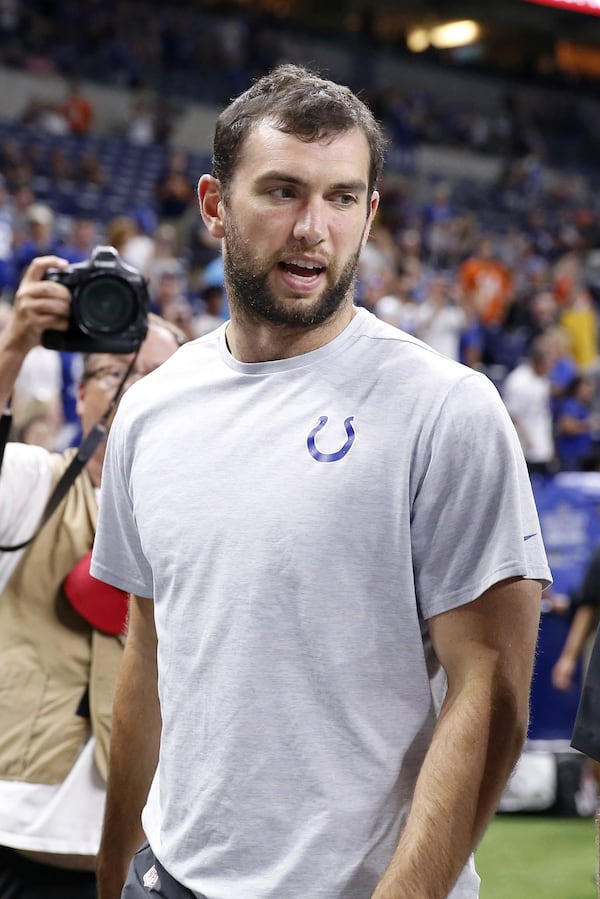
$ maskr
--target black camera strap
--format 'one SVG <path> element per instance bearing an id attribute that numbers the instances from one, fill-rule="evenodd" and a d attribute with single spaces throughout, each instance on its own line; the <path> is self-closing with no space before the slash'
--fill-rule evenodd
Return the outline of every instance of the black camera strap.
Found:
<path id="1" fill-rule="evenodd" d="M 0 545 L 0 552 L 15 552 L 25 548 L 35 539 L 51 516 L 56 510 L 81 471 L 101 443 L 106 438 L 108 421 L 113 412 L 136 362 L 140 347 L 136 351 L 123 376 L 105 412 L 99 421 L 92 427 L 79 446 L 75 455 L 55 486 L 45 506 L 39 523 L 34 533 L 26 540 L 18 544 L 10 545 Z M 0 466 L 3 456 L 6 443 L 6 438 L 0 448 Z M 4 427 L 0 432 L 0 441 L 4 433 Z M 6 436 L 10 425 L 10 412 L 9 418 Z"/>
<path id="2" fill-rule="evenodd" d="M 9 401 L 5 408 L 1 417 L 0 418 L 0 468 L 1 470 L 6 445 L 9 435 L 12 422 L 12 412 Z"/>

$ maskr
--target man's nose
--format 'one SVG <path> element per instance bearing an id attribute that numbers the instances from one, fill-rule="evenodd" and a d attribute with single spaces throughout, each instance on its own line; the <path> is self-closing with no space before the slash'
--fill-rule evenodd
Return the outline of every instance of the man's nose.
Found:
<path id="1" fill-rule="evenodd" d="M 326 231 L 325 209 L 323 201 L 318 198 L 314 198 L 307 201 L 302 207 L 295 222 L 293 235 L 296 240 L 301 241 L 312 246 L 316 246 L 324 239 Z"/>

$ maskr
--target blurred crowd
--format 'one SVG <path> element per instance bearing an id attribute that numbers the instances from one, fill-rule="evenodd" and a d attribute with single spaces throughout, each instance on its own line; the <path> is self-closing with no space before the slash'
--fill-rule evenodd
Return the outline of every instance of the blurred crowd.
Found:
<path id="1" fill-rule="evenodd" d="M 539 474 L 600 468 L 600 356 L 598 324 L 600 305 L 600 212 L 591 160 L 598 145 L 596 118 L 565 96 L 549 105 L 542 96 L 507 89 L 501 110 L 474 111 L 465 96 L 445 105 L 432 95 L 368 86 L 365 92 L 390 138 L 389 160 L 378 218 L 361 260 L 355 301 L 458 361 L 487 374 L 496 384 L 518 429 L 530 470 Z M 142 271 L 148 282 L 151 308 L 179 326 L 192 340 L 228 319 L 219 246 L 208 236 L 197 212 L 196 183 L 201 173 L 191 153 L 171 148 L 166 96 L 150 105 L 138 94 L 126 137 L 132 143 L 165 145 L 165 165 L 155 176 L 148 204 L 134 209 L 125 204 L 108 217 L 100 201 L 110 176 L 87 144 L 76 157 L 62 152 L 59 139 L 94 133 L 94 110 L 77 76 L 107 78 L 129 87 L 148 85 L 150 72 L 161 73 L 171 89 L 186 81 L 186 91 L 219 105 L 280 58 L 281 46 L 256 15 L 222 16 L 181 3 L 148 16 L 141 3 L 91 2 L 84 9 L 69 0 L 50 12 L 43 3 L 6 5 L 0 28 L 0 64 L 65 74 L 65 99 L 56 105 L 31 101 L 20 121 L 31 135 L 43 129 L 57 137 L 51 153 L 41 152 L 35 141 L 6 138 L 0 148 L 0 327 L 23 271 L 35 255 L 58 254 L 73 262 L 83 262 L 97 244 L 114 245 L 125 261 Z M 30 355 L 13 397 L 15 432 L 20 439 L 60 448 L 78 439 L 73 402 L 81 360 L 41 348 Z M 427 142 L 499 158 L 498 175 L 489 181 L 418 172 L 418 148 Z M 75 194 L 94 185 L 99 197 L 98 208 L 66 215 L 39 193 L 40 178 L 71 184 Z M 198 15 L 211 26 L 198 28 Z M 144 28 L 134 27 L 143 14 Z"/>

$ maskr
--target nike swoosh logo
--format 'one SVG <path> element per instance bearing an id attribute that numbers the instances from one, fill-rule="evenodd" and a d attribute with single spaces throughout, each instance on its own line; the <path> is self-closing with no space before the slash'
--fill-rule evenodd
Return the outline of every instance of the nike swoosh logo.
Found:
<path id="1" fill-rule="evenodd" d="M 524 536 L 524 541 L 527 541 L 537 535 L 537 532 L 534 532 L 534 533 L 527 535 Z"/>

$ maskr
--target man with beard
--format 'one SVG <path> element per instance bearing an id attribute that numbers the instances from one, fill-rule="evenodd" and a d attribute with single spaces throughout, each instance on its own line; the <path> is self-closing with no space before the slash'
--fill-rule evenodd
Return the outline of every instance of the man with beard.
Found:
<path id="1" fill-rule="evenodd" d="M 187 345 L 159 371 L 127 393 L 111 431 L 92 572 L 132 594 L 129 635 L 116 698 L 109 793 L 99 871 L 102 899 L 141 896 L 265 899 L 413 899 L 478 896 L 472 853 L 492 814 L 523 743 L 542 585 L 550 579 L 526 467 L 511 421 L 491 382 L 352 304 L 357 262 L 376 212 L 384 141 L 370 110 L 348 89 L 297 66 L 283 65 L 261 79 L 222 112 L 215 131 L 212 174 L 199 179 L 200 212 L 211 236 L 221 238 L 231 322 Z"/>

